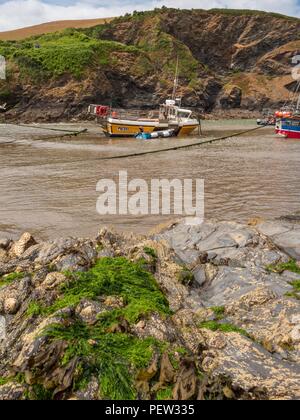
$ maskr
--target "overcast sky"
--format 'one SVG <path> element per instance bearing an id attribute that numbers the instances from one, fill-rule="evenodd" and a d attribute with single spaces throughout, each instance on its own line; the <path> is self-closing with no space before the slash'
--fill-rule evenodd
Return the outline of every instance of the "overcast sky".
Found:
<path id="1" fill-rule="evenodd" d="M 0 0 L 0 31 L 4 31 L 32 25 L 56 20 L 96 18 L 117 16 L 135 10 L 145 10 L 163 6 L 182 8 L 225 8 L 254 9 L 277 12 L 292 16 L 296 16 L 300 17 L 300 0 L 209 0 L 114 0 L 25 0 Z"/>

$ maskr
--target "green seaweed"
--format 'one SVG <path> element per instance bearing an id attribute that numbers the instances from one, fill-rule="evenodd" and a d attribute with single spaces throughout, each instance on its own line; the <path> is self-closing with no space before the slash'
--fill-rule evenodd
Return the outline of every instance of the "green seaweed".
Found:
<path id="1" fill-rule="evenodd" d="M 174 386 L 170 386 L 172 385 L 168 386 L 159 390 L 156 395 L 156 400 L 172 400 L 173 394 L 173 390 Z"/>
<path id="2" fill-rule="evenodd" d="M 36 301 L 33 301 L 29 303 L 26 313 L 26 316 L 30 317 L 32 316 L 36 316 L 43 315 L 45 311 L 45 307 Z"/>
<path id="3" fill-rule="evenodd" d="M 45 389 L 43 385 L 39 384 L 33 384 L 25 391 L 24 395 L 26 400 L 39 400 L 46 401 L 53 400 L 53 392 L 50 390 Z"/>
<path id="4" fill-rule="evenodd" d="M 11 381 L 11 378 L 1 377 L 0 378 L 0 386 L 4 386 L 5 385 Z"/>
<path id="5" fill-rule="evenodd" d="M 195 278 L 193 271 L 191 270 L 187 267 L 182 267 L 182 269 L 178 276 L 178 281 L 184 285 L 187 286 L 189 286 L 194 282 Z"/>
<path id="6" fill-rule="evenodd" d="M 251 338 L 250 334 L 246 331 L 245 330 L 231 324 L 227 323 L 222 323 L 215 321 L 204 321 L 197 326 L 200 328 L 207 329 L 213 331 L 220 331 L 226 333 L 235 332 L 240 334 L 246 337 Z"/>
<path id="7" fill-rule="evenodd" d="M 225 307 L 223 306 L 215 306 L 210 308 L 214 313 L 216 317 L 216 320 L 220 320 L 224 319 L 225 315 Z"/>
<path id="8" fill-rule="evenodd" d="M 288 283 L 293 287 L 293 291 L 289 292 L 288 292 L 284 295 L 287 297 L 291 297 L 295 299 L 300 300 L 300 280 L 294 280 L 296 281 L 292 281 Z"/>
<path id="9" fill-rule="evenodd" d="M 16 280 L 20 280 L 24 278 L 25 274 L 23 273 L 12 273 L 1 277 L 0 280 L 0 287 L 6 286 L 6 285 L 10 284 Z"/>
<path id="10" fill-rule="evenodd" d="M 281 274 L 285 271 L 289 271 L 300 275 L 300 268 L 296 260 L 292 259 L 286 263 L 282 263 L 275 265 L 270 265 L 265 268 L 269 272 L 273 272 Z M 293 288 L 293 290 L 284 294 L 287 297 L 291 297 L 295 299 L 300 300 L 300 279 L 298 280 L 290 281 L 289 283 Z"/>
<path id="11" fill-rule="evenodd" d="M 151 257 L 156 260 L 158 258 L 157 255 L 156 251 L 152 248 L 148 247 L 144 247 L 144 250 L 145 254 Z"/>
<path id="12" fill-rule="evenodd" d="M 59 325 L 52 325 L 45 330 L 44 334 L 53 339 L 64 340 L 69 343 L 68 347 L 61 362 L 63 366 L 68 363 L 74 356 L 79 357 L 81 361 L 80 373 L 74 384 L 75 389 L 84 388 L 92 376 L 97 377 L 100 385 L 100 393 L 102 398 L 108 398 L 114 400 L 131 400 L 137 397 L 134 385 L 134 377 L 140 368 L 146 368 L 149 364 L 155 351 L 163 348 L 163 344 L 152 338 L 141 339 L 124 333 L 107 333 L 100 324 L 90 327 L 80 322 L 76 322 L 72 325 L 67 327 Z"/>
<path id="13" fill-rule="evenodd" d="M 270 265 L 266 267 L 267 271 L 271 272 L 280 273 L 280 274 L 284 272 L 285 271 L 289 271 L 298 274 L 300 274 L 300 268 L 298 265 L 296 260 L 295 259 L 291 259 L 290 261 L 286 263 L 282 263 L 275 265 Z"/>
<path id="14" fill-rule="evenodd" d="M 29 311 L 36 314 L 42 314 L 47 315 L 70 306 L 75 306 L 83 299 L 97 300 L 101 296 L 121 296 L 126 304 L 124 308 L 118 309 L 102 314 L 99 319 L 107 327 L 117 322 L 121 318 L 125 319 L 130 323 L 135 323 L 142 317 L 157 312 L 163 315 L 167 315 L 171 314 L 169 307 L 168 302 L 159 288 L 153 276 L 148 272 L 143 269 L 141 262 L 133 263 L 122 257 L 118 258 L 112 258 L 106 257 L 98 260 L 94 267 L 88 271 L 83 273 L 69 274 L 71 276 L 66 284 L 62 286 L 61 292 L 62 296 L 49 307 L 42 307 L 37 304 L 31 304 Z"/>
<path id="15" fill-rule="evenodd" d="M 130 323 L 136 323 L 140 318 L 156 312 L 165 317 L 171 313 L 166 299 L 160 290 L 153 276 L 148 272 L 144 270 L 141 262 L 134 263 L 122 257 L 118 258 L 105 257 L 98 260 L 93 268 L 83 273 L 66 273 L 69 280 L 61 287 L 60 296 L 50 307 L 44 307 L 37 302 L 31 302 L 27 311 L 27 315 L 50 315 L 61 309 L 76 305 L 83 299 L 97 300 L 106 296 L 117 296 L 122 297 L 125 303 L 124 307 L 106 311 L 100 314 L 95 324 L 90 326 L 77 319 L 70 320 L 62 325 L 55 324 L 47 327 L 42 334 L 53 340 L 64 340 L 69 344 L 60 362 L 62 366 L 66 366 L 75 357 L 79 360 L 73 385 L 73 390 L 85 389 L 92 376 L 97 377 L 99 382 L 101 398 L 108 398 L 114 400 L 128 400 L 137 398 L 137 394 L 134 384 L 135 376 L 140 369 L 148 367 L 155 352 L 162 353 L 166 348 L 166 344 L 152 338 L 140 339 L 125 332 L 112 332 L 119 330 L 112 328 L 124 320 Z"/>

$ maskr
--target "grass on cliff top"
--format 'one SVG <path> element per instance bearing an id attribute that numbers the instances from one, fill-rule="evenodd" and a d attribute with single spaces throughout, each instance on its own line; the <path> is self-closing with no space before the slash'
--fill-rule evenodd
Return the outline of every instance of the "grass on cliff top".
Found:
<path id="1" fill-rule="evenodd" d="M 136 54 L 139 52 L 137 48 L 112 41 L 101 40 L 90 37 L 74 29 L 64 31 L 31 38 L 20 42 L 0 41 L 0 54 L 9 60 L 13 60 L 19 66 L 21 77 L 29 77 L 34 81 L 38 81 L 53 77 L 57 77 L 67 73 L 79 79 L 82 77 L 86 69 L 96 67 L 109 65 L 111 58 L 111 53 L 121 51 Z"/>
<path id="2" fill-rule="evenodd" d="M 188 9 L 168 8 L 164 6 L 163 7 L 148 11 L 135 11 L 131 14 L 128 13 L 123 16 L 115 18 L 111 23 L 115 23 L 127 21 L 131 19 L 138 20 L 144 19 L 147 17 L 156 16 L 166 12 L 178 13 L 179 14 L 185 13 L 214 14 L 220 14 L 234 16 L 269 16 L 281 19 L 289 20 L 294 21 L 299 21 L 298 18 L 277 13 L 261 11 L 262 10 L 244 9 L 227 9 L 222 8 L 202 9 Z"/>
<path id="3" fill-rule="evenodd" d="M 299 18 L 281 14 L 272 12 L 267 12 L 259 10 L 245 9 L 222 9 L 215 8 L 213 9 L 208 10 L 209 13 L 220 14 L 230 15 L 235 16 L 268 16 L 277 18 L 282 19 L 294 21 L 299 21 Z"/>
<path id="4" fill-rule="evenodd" d="M 177 56 L 179 59 L 179 77 L 184 79 L 192 90 L 194 88 L 198 89 L 202 87 L 199 75 L 199 71 L 203 66 L 196 60 L 188 47 L 182 42 L 174 36 L 162 29 L 160 17 L 161 9 L 156 9 L 152 11 L 140 12 L 135 12 L 115 19 L 106 25 L 101 25 L 94 28 L 84 29 L 84 33 L 97 39 L 107 38 L 118 29 L 118 25 L 122 22 L 132 22 L 134 27 L 134 22 L 139 20 L 139 36 L 135 41 L 135 46 L 140 53 L 139 59 L 132 67 L 132 72 L 136 75 L 142 77 L 148 74 L 159 73 L 160 84 L 165 88 L 172 86 L 177 62 Z"/>
<path id="5" fill-rule="evenodd" d="M 99 260 L 92 269 L 86 272 L 73 274 L 68 274 L 70 280 L 61 288 L 61 297 L 49 307 L 43 307 L 33 301 L 28 310 L 28 315 L 48 315 L 66 307 L 75 306 L 83 299 L 97 300 L 101 296 L 118 296 L 122 297 L 126 305 L 124 308 L 116 309 L 101 315 L 101 321 L 103 325 L 110 326 L 117 322 L 121 318 L 125 319 L 130 323 L 137 322 L 141 316 L 146 316 L 153 312 L 157 312 L 163 315 L 168 315 L 171 313 L 169 307 L 168 302 L 159 288 L 153 275 L 143 269 L 144 261 L 133 263 L 123 257 L 115 258 L 106 257 Z"/>

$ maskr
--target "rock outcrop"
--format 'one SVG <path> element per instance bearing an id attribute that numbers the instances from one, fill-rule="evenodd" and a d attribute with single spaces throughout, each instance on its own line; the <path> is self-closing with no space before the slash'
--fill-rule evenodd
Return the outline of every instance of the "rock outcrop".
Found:
<path id="1" fill-rule="evenodd" d="M 150 237 L 125 236 L 105 229 L 93 240 L 71 238 L 38 243 L 27 233 L 17 242 L 1 240 L 0 281 L 0 399 L 99 399 L 103 398 L 180 399 L 300 399 L 300 271 L 299 258 L 300 226 L 296 220 L 284 219 L 243 225 L 237 223 L 208 221 L 198 226 L 188 226 L 182 221 Z"/>

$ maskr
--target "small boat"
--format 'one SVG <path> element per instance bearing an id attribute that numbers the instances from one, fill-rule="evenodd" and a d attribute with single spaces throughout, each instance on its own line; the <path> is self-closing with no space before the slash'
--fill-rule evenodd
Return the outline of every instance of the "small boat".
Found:
<path id="1" fill-rule="evenodd" d="M 300 114 L 296 115 L 296 114 L 290 117 L 288 117 L 282 118 L 277 121 L 276 128 L 276 133 L 281 136 L 287 138 L 296 139 L 300 139 Z"/>
<path id="2" fill-rule="evenodd" d="M 135 138 L 143 140 L 148 140 L 160 138 L 166 138 L 175 137 L 176 135 L 176 131 L 173 129 L 168 129 L 170 130 L 156 131 L 151 133 L 147 132 L 146 133 L 141 131 L 141 132 L 135 135 Z"/>
<path id="3" fill-rule="evenodd" d="M 199 120 L 193 115 L 193 111 L 181 107 L 181 99 L 171 99 L 161 105 L 157 115 L 152 110 L 146 115 L 141 111 L 126 111 L 118 109 L 112 109 L 111 107 L 100 105 L 89 105 L 89 113 L 96 116 L 98 121 L 102 127 L 106 136 L 111 137 L 134 137 L 141 131 L 145 133 L 151 133 L 158 136 L 152 138 L 160 137 L 158 133 L 172 130 L 176 136 L 183 136 L 188 135 L 199 127 Z M 162 137 L 174 137 L 170 135 L 166 136 L 162 135 Z"/>
<path id="4" fill-rule="evenodd" d="M 89 106 L 89 113 L 95 116 L 100 124 L 106 136 L 111 137 L 138 137 L 142 133 L 141 138 L 145 137 L 147 133 L 154 136 L 150 138 L 164 137 L 183 136 L 189 135 L 196 129 L 200 127 L 200 120 L 194 115 L 192 110 L 186 109 L 181 106 L 181 98 L 176 98 L 176 93 L 178 85 L 178 73 L 179 63 L 177 58 L 177 63 L 173 88 L 172 99 L 168 99 L 160 106 L 158 111 L 151 111 L 147 113 L 140 111 L 129 111 L 117 109 L 106 106 L 93 104 Z M 161 136 L 159 133 L 163 133 Z"/>
<path id="5" fill-rule="evenodd" d="M 276 124 L 276 118 L 273 114 L 272 116 L 269 116 L 262 119 L 257 119 L 257 125 L 262 126 L 275 126 Z"/>
<path id="6" fill-rule="evenodd" d="M 295 139 L 300 139 L 300 96 L 299 92 L 300 88 L 300 80 L 297 84 L 296 89 L 294 94 L 296 99 L 295 104 L 289 107 L 285 107 L 279 111 L 275 112 L 276 122 L 276 133 L 281 136 L 286 138 Z"/>

